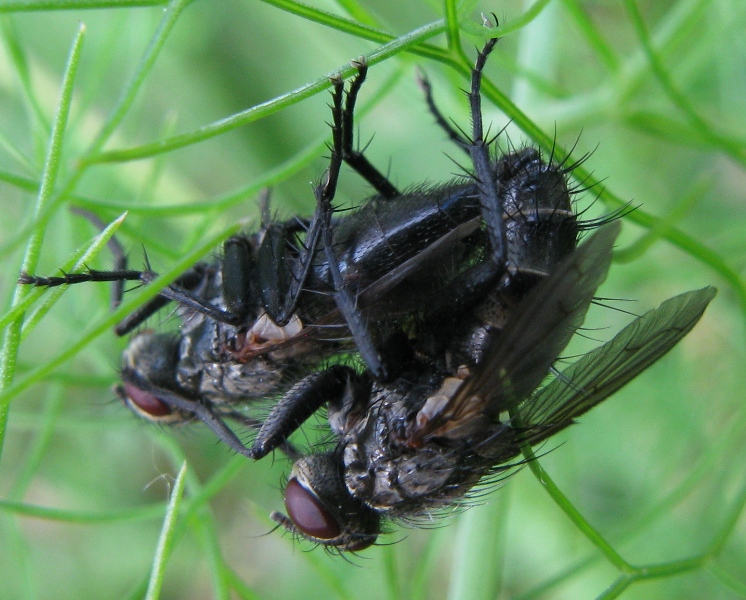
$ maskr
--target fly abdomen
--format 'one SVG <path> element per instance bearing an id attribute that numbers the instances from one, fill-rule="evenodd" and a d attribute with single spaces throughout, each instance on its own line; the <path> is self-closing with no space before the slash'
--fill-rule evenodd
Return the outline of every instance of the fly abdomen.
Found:
<path id="1" fill-rule="evenodd" d="M 531 147 L 502 156 L 495 164 L 496 178 L 503 192 L 503 217 L 507 247 L 507 264 L 501 280 L 489 286 L 474 305 L 451 319 L 453 326 L 443 329 L 440 338 L 448 351 L 451 365 L 480 363 L 485 350 L 500 333 L 512 311 L 537 283 L 548 276 L 576 248 L 579 228 L 565 169 L 557 163 L 544 161 L 539 150 Z M 431 332 L 436 330 L 428 324 L 425 329 Z"/>
<path id="2" fill-rule="evenodd" d="M 573 210 L 571 193 L 568 187 L 565 169 L 556 163 L 543 161 L 540 152 L 534 148 L 526 148 L 517 153 L 504 157 L 498 165 L 498 172 L 504 170 L 510 173 L 505 185 L 504 217 L 508 244 L 508 266 L 512 285 L 532 286 L 537 278 L 543 278 L 565 257 L 571 253 L 577 245 L 578 229 L 576 216 Z M 528 290 L 521 290 L 520 296 Z"/>

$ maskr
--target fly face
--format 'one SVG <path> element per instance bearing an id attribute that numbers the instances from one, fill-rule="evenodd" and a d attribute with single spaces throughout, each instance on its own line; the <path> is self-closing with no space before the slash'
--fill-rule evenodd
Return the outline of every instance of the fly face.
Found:
<path id="1" fill-rule="evenodd" d="M 329 421 L 340 442 L 335 452 L 308 456 L 296 462 L 288 487 L 292 487 L 292 501 L 285 500 L 289 517 L 275 515 L 275 520 L 293 533 L 338 550 L 349 550 L 349 537 L 365 531 L 370 544 L 376 532 L 364 528 L 358 517 L 365 507 L 384 518 L 413 522 L 444 508 L 468 502 L 469 491 L 477 485 L 493 482 L 515 466 L 523 445 L 535 445 L 573 423 L 574 419 L 611 395 L 670 350 L 695 325 L 714 296 L 715 288 L 706 288 L 674 297 L 631 323 L 608 342 L 584 356 L 545 386 L 537 389 L 581 322 L 596 290 L 605 277 L 610 262 L 612 245 L 619 230 L 618 223 L 604 226 L 557 267 L 522 300 L 508 318 L 505 328 L 490 339 L 480 362 L 441 371 L 434 362 L 414 361 L 401 380 L 390 384 L 374 384 L 367 406 L 364 399 L 348 393 L 329 408 Z M 319 531 L 306 527 L 305 506 L 317 506 L 333 524 Z M 349 514 L 339 507 L 356 506 Z M 343 487 L 349 497 L 339 497 Z"/>

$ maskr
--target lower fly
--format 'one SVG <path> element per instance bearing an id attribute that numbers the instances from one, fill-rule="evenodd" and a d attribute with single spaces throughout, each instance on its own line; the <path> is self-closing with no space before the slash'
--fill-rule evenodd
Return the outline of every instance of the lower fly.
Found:
<path id="1" fill-rule="evenodd" d="M 523 447 L 536 445 L 575 422 L 577 417 L 596 406 L 660 358 L 692 329 L 717 291 L 710 287 L 677 296 L 632 322 L 608 342 L 590 352 L 543 387 L 539 387 L 579 325 L 610 265 L 612 246 L 619 230 L 619 222 L 604 226 L 562 262 L 512 310 L 498 333 L 485 322 L 483 336 L 463 336 L 467 340 L 480 339 L 479 359 L 448 367 L 449 359 L 413 358 L 400 379 L 389 383 L 376 382 L 364 376 L 349 372 L 344 392 L 328 399 L 328 419 L 338 443 L 332 451 L 309 454 L 295 462 L 285 492 L 286 515 L 273 512 L 273 519 L 290 532 L 335 551 L 359 551 L 376 542 L 386 520 L 416 523 L 459 506 L 468 506 L 471 492 L 505 478 L 517 466 Z"/>

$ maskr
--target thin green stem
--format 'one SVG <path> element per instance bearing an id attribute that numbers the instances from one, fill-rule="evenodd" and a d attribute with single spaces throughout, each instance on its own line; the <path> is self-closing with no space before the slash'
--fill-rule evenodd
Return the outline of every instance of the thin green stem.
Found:
<path id="1" fill-rule="evenodd" d="M 227 194 L 194 202 L 186 202 L 170 205 L 133 204 L 125 201 L 102 200 L 69 193 L 68 198 L 71 205 L 96 211 L 127 211 L 132 214 L 157 218 L 169 218 L 202 215 L 208 212 L 217 214 L 245 201 L 256 197 L 260 190 L 272 187 L 291 177 L 306 168 L 323 154 L 331 137 L 327 134 L 311 143 L 283 162 L 265 172 L 263 175 L 244 186 Z M 398 70 L 379 88 L 379 92 L 360 107 L 359 115 L 364 116 L 390 92 L 402 75 Z M 27 191 L 36 191 L 39 183 L 30 178 L 0 170 L 0 180 Z M 10 249 L 7 245 L 0 252 L 0 257 Z"/>
<path id="2" fill-rule="evenodd" d="M 336 0 L 337 4 L 355 20 L 360 23 L 363 23 L 373 28 L 377 28 L 380 24 L 370 11 L 363 7 L 360 3 L 353 0 Z"/>
<path id="3" fill-rule="evenodd" d="M 102 232 L 98 235 L 84 252 L 74 261 L 62 266 L 62 272 L 78 272 L 84 269 L 91 261 L 106 245 L 119 228 L 126 217 L 126 212 L 116 219 Z M 22 341 L 29 334 L 63 294 L 68 286 L 64 286 L 48 291 L 44 303 L 25 319 L 21 333 Z M 42 288 L 38 288 L 27 295 L 24 300 L 36 299 L 46 291 Z M 19 306 L 27 306 L 24 301 Z M 11 310 L 9 314 L 11 315 L 15 312 Z M 2 327 L 3 318 L 0 323 Z"/>
<path id="4" fill-rule="evenodd" d="M 19 502 L 25 494 L 44 459 L 45 454 L 50 447 L 56 430 L 57 420 L 64 405 L 65 400 L 64 387 L 60 385 L 55 385 L 46 399 L 41 415 L 36 415 L 36 422 L 40 425 L 34 432 L 28 450 L 25 454 L 21 463 L 16 466 L 16 478 L 8 494 L 8 499 Z"/>
<path id="5" fill-rule="evenodd" d="M 739 573 L 738 576 L 732 574 L 723 567 L 715 562 L 711 562 L 708 566 L 708 570 L 724 585 L 730 589 L 739 597 L 746 597 L 746 581 L 737 577 L 739 576 L 743 579 L 743 572 Z"/>
<path id="6" fill-rule="evenodd" d="M 172 552 L 174 531 L 178 513 L 184 490 L 187 463 L 184 461 L 175 482 L 164 520 L 153 563 L 150 580 L 146 594 L 145 600 L 157 600 L 160 596 L 167 560 Z"/>
<path id="7" fill-rule="evenodd" d="M 226 580 L 242 600 L 261 600 L 261 596 L 248 587 L 247 585 L 234 570 L 229 567 L 227 567 L 225 571 L 225 576 Z"/>
<path id="8" fill-rule="evenodd" d="M 85 27 L 81 24 L 73 41 L 63 79 L 59 104 L 54 120 L 37 200 L 34 209 L 34 215 L 40 215 L 44 211 L 51 198 L 55 185 L 59 168 L 60 156 L 72 98 L 73 88 L 83 44 Z M 0 390 L 7 390 L 11 385 L 15 376 L 18 349 L 21 338 L 22 319 L 18 318 L 6 329 L 0 356 Z M 45 232 L 42 225 L 33 231 L 28 241 L 22 262 L 22 271 L 34 272 Z M 2 454 L 7 425 L 7 404 L 0 403 L 0 457 Z M 17 285 L 11 304 L 14 306 L 22 301 L 26 291 Z"/>
<path id="9" fill-rule="evenodd" d="M 163 518 L 165 503 L 156 503 L 141 507 L 101 512 L 79 511 L 38 506 L 20 502 L 0 499 L 0 510 L 21 516 L 72 524 L 101 524 L 128 521 L 136 521 Z"/>
<path id="10" fill-rule="evenodd" d="M 451 52 L 462 47 L 460 36 L 460 31 L 457 4 L 456 0 L 445 0 L 444 4 L 445 14 L 447 45 L 448 48 Z"/>
<path id="11" fill-rule="evenodd" d="M 746 166 L 746 153 L 742 144 L 719 134 L 700 116 L 684 94 L 676 87 L 652 46 L 647 30 L 635 0 L 624 0 L 629 14 L 652 70 L 669 99 L 685 116 L 689 122 L 691 127 L 695 129 L 700 136 L 711 144 L 720 148 L 743 166 Z"/>
<path id="12" fill-rule="evenodd" d="M 354 74 L 357 70 L 349 63 L 338 70 L 301 87 L 231 116 L 201 127 L 188 133 L 174 136 L 151 143 L 131 148 L 92 154 L 82 160 L 87 164 L 110 162 L 122 162 L 146 158 L 194 144 L 249 124 L 315 95 L 331 87 L 330 76 L 338 74 L 345 78 Z M 440 20 L 419 28 L 379 48 L 365 57 L 369 65 L 375 64 L 419 44 L 443 31 L 444 23 Z"/>
<path id="13" fill-rule="evenodd" d="M 48 119 L 41 106 L 38 96 L 33 89 L 28 61 L 22 47 L 21 42 L 18 37 L 17 30 L 14 23 L 11 19 L 6 17 L 2 21 L 3 38 L 24 91 L 24 94 L 28 101 L 26 105 L 30 110 L 31 115 L 40 126 L 41 130 L 47 131 L 50 125 Z M 38 136 L 34 136 L 36 142 Z"/>
<path id="14" fill-rule="evenodd" d="M 746 482 L 744 482 L 737 498 L 733 504 L 725 521 L 715 536 L 707 553 L 710 556 L 716 556 L 721 552 L 727 541 L 731 536 L 739 521 L 746 507 Z"/>
<path id="15" fill-rule="evenodd" d="M 634 243 L 624 249 L 615 249 L 614 256 L 614 261 L 620 264 L 628 263 L 640 258 L 659 240 L 665 236 L 667 232 L 672 231 L 677 223 L 682 220 L 685 216 L 713 185 L 712 177 L 705 177 L 693 186 L 691 190 L 680 199 L 669 213 L 656 219 L 651 228 Z"/>
<path id="16" fill-rule="evenodd" d="M 608 561 L 624 573 L 633 573 L 635 570 L 604 538 L 580 513 L 556 485 L 540 464 L 533 451 L 529 446 L 523 446 L 523 453 L 530 468 L 536 478 L 555 502 L 566 514 L 582 534 L 605 555 Z"/>
<path id="17" fill-rule="evenodd" d="M 129 110 L 147 75 L 150 71 L 166 40 L 183 10 L 193 0 L 171 0 L 162 20 L 145 52 L 141 61 L 131 80 L 124 90 L 115 106 L 85 155 L 94 154 L 101 149 Z M 35 228 L 43 229 L 54 211 L 75 189 L 87 170 L 87 164 L 82 158 L 68 179 L 61 185 L 59 190 L 43 209 L 37 212 L 29 225 L 25 227 L 9 242 L 5 246 L 0 254 L 8 251 L 27 238 Z"/>
<path id="18" fill-rule="evenodd" d="M 98 9 L 113 8 L 128 8 L 154 6 L 167 4 L 167 0 L 5 0 L 0 6 L 0 13 L 24 12 L 62 10 Z"/>
<path id="19" fill-rule="evenodd" d="M 716 443 L 709 446 L 706 452 L 686 475 L 685 479 L 653 508 L 634 522 L 627 525 L 620 535 L 615 536 L 617 545 L 625 544 L 636 536 L 644 529 L 669 514 L 684 499 L 697 489 L 703 477 L 712 472 L 722 462 L 729 462 L 731 456 L 741 454 L 733 451 L 733 445 L 744 438 L 744 428 L 741 423 L 734 422 L 722 432 Z M 593 554 L 580 559 L 563 571 L 540 585 L 517 597 L 516 600 L 528 600 L 546 597 L 548 592 L 602 559 L 601 555 Z M 726 531 L 731 531 L 732 517 L 719 530 L 718 535 Z M 730 514 L 736 514 L 741 505 L 737 501 Z M 711 545 L 716 544 L 717 534 Z"/>
<path id="20" fill-rule="evenodd" d="M 609 72 L 614 73 L 619 70 L 619 59 L 614 51 L 596 25 L 577 0 L 563 0 L 563 4 L 586 39 L 590 47 L 594 49 L 598 58 L 606 67 Z"/>

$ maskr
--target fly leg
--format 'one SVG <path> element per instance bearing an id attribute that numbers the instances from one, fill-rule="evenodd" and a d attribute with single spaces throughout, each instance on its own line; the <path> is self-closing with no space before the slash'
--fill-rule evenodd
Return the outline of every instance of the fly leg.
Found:
<path id="1" fill-rule="evenodd" d="M 419 73 L 418 82 L 425 95 L 426 103 L 437 124 L 456 145 L 470 155 L 474 170 L 473 176 L 477 185 L 484 219 L 489 233 L 494 259 L 498 265 L 505 265 L 507 258 L 507 243 L 503 218 L 504 210 L 502 196 L 505 192 L 503 183 L 497 176 L 495 161 L 490 159 L 489 142 L 484 136 L 481 107 L 481 82 L 483 69 L 487 58 L 492 51 L 499 38 L 491 38 L 478 55 L 475 66 L 472 71 L 471 89 L 468 95 L 473 125 L 471 139 L 450 124 L 438 108 L 433 98 L 431 84 L 424 73 Z"/>
<path id="2" fill-rule="evenodd" d="M 157 297 L 142 306 L 119 322 L 115 328 L 115 332 L 119 337 L 128 334 L 155 313 L 172 301 L 177 301 L 182 305 L 193 309 L 219 321 L 236 325 L 240 324 L 240 320 L 230 313 L 212 305 L 192 292 L 209 274 L 205 273 L 210 268 L 203 264 L 199 264 L 183 274 L 172 284 L 162 290 Z M 19 279 L 19 283 L 41 287 L 52 287 L 89 282 L 113 282 L 117 284 L 127 281 L 137 281 L 147 285 L 157 278 L 157 273 L 150 271 L 119 270 L 111 271 L 101 271 L 90 269 L 84 273 L 75 273 L 52 277 L 40 277 L 22 273 Z M 119 290 L 122 286 L 116 286 Z"/>
<path id="3" fill-rule="evenodd" d="M 293 268 L 287 254 L 288 250 L 297 250 L 297 246 L 290 244 L 288 233 L 282 224 L 272 224 L 267 227 L 265 238 L 260 248 L 259 263 L 262 299 L 267 312 L 276 324 L 282 326 L 286 325 L 295 313 L 302 289 L 308 277 L 319 243 L 319 237 L 325 217 L 318 209 L 308 227 L 305 241 Z M 362 152 L 354 149 L 354 110 L 359 91 L 366 78 L 368 67 L 363 57 L 352 63 L 358 70 L 358 74 L 352 81 L 346 94 L 344 92 L 344 82 L 340 79 L 334 80 L 333 102 L 334 128 L 338 129 L 334 136 L 332 163 L 344 161 L 371 185 L 383 199 L 390 200 L 400 196 L 399 190 L 379 171 L 368 160 Z M 339 169 L 330 165 L 329 174 L 336 170 L 333 181 L 328 181 L 326 185 L 335 188 Z"/>
<path id="4" fill-rule="evenodd" d="M 64 273 L 60 276 L 46 277 L 37 276 L 22 272 L 19 278 L 19 283 L 39 287 L 53 287 L 90 282 L 112 282 L 111 310 L 116 310 L 123 298 L 125 281 L 137 281 L 141 283 L 146 283 L 158 276 L 149 270 L 143 271 L 128 269 L 128 261 L 124 248 L 114 235 L 109 240 L 107 244 L 114 258 L 112 271 L 104 271 L 88 269 L 83 273 Z M 85 218 L 102 231 L 108 227 L 106 223 L 91 211 L 75 207 L 70 210 L 76 214 Z"/>
<path id="5" fill-rule="evenodd" d="M 483 128 L 481 106 L 481 82 L 483 69 L 487 59 L 499 38 L 491 38 L 485 45 L 478 55 L 472 74 L 471 87 L 469 97 L 473 127 L 472 132 L 472 138 L 469 143 L 469 152 L 471 156 L 474 169 L 474 177 L 478 189 L 482 210 L 493 252 L 493 258 L 497 264 L 505 267 L 507 262 L 507 244 L 504 219 L 503 196 L 505 192 L 503 182 L 498 180 L 494 161 L 490 160 L 488 140 L 485 140 Z"/>
<path id="6" fill-rule="evenodd" d="M 295 234 L 290 232 L 283 223 L 271 223 L 265 229 L 265 234 L 259 249 L 257 266 L 260 291 L 263 306 L 269 316 L 277 325 L 282 327 L 288 324 L 295 312 L 305 283 L 312 268 L 317 249 L 321 224 L 319 215 L 315 214 L 308 226 L 304 242 L 292 242 Z"/>
<path id="7" fill-rule="evenodd" d="M 340 365 L 335 365 L 325 370 L 311 374 L 294 385 L 273 408 L 265 420 L 250 451 L 252 458 L 260 459 L 282 444 L 288 444 L 287 438 L 321 407 L 328 403 L 340 402 L 348 393 L 368 392 L 364 379 L 357 375 L 353 369 Z"/>
<path id="8" fill-rule="evenodd" d="M 425 95 L 425 99 L 428 109 L 436 121 L 436 124 L 446 133 L 447 137 L 466 153 L 470 154 L 469 148 L 470 144 L 466 136 L 451 125 L 441 112 L 434 100 L 432 93 L 432 86 L 427 76 L 424 71 L 418 70 L 417 79 L 418 84 Z"/>
<path id="9" fill-rule="evenodd" d="M 392 183 L 379 171 L 371 164 L 362 152 L 354 149 L 354 109 L 359 91 L 366 78 L 368 67 L 364 57 L 361 57 L 351 63 L 357 70 L 358 74 L 352 81 L 346 96 L 344 109 L 342 113 L 341 124 L 342 131 L 341 148 L 342 160 L 346 163 L 369 183 L 383 198 L 390 200 L 398 197 L 400 193 Z"/>
<path id="10" fill-rule="evenodd" d="M 123 319 L 115 328 L 115 333 L 119 336 L 126 335 L 144 322 L 149 317 L 172 301 L 179 303 L 218 321 L 233 325 L 241 325 L 241 317 L 221 309 L 202 299 L 196 292 L 207 278 L 214 277 L 212 268 L 200 262 L 180 276 L 173 283 L 162 290 L 157 297 L 145 304 Z M 114 302 L 119 303 L 122 296 L 116 292 L 122 290 L 121 283 L 125 281 L 136 281 L 146 285 L 156 279 L 158 274 L 152 271 L 124 270 L 103 271 L 90 269 L 83 273 L 74 273 L 51 277 L 42 277 L 21 273 L 18 283 L 40 287 L 53 287 L 90 282 L 113 282 L 115 286 L 114 298 L 121 298 Z"/>
<path id="11" fill-rule="evenodd" d="M 321 221 L 321 240 L 329 267 L 329 271 L 332 281 L 334 298 L 355 342 L 359 353 L 374 377 L 386 381 L 390 376 L 389 370 L 384 364 L 381 353 L 376 349 L 369 329 L 361 311 L 357 308 L 356 297 L 340 272 L 339 263 L 334 253 L 332 217 L 334 210 L 332 205 L 344 153 L 344 129 L 345 113 L 342 109 L 343 80 L 339 78 L 334 81 L 333 122 L 332 126 L 333 138 L 330 166 L 324 182 L 316 188 L 315 193 L 317 200 L 317 213 Z"/>
<path id="12" fill-rule="evenodd" d="M 209 428 L 220 440 L 237 453 L 254 459 L 252 451 L 246 447 L 233 430 L 226 425 L 224 418 L 229 418 L 254 430 L 259 429 L 259 423 L 255 420 L 231 409 L 222 410 L 207 400 L 192 396 L 184 390 L 175 390 L 158 385 L 131 369 L 125 368 L 122 372 L 123 385 L 115 390 L 125 404 L 142 417 L 157 422 L 168 422 L 169 415 L 174 414 L 177 420 L 172 422 L 183 422 L 196 418 Z M 280 448 L 291 458 L 295 459 L 299 454 L 292 445 L 284 439 L 279 439 L 272 448 Z M 161 407 L 156 415 L 155 407 Z"/>

